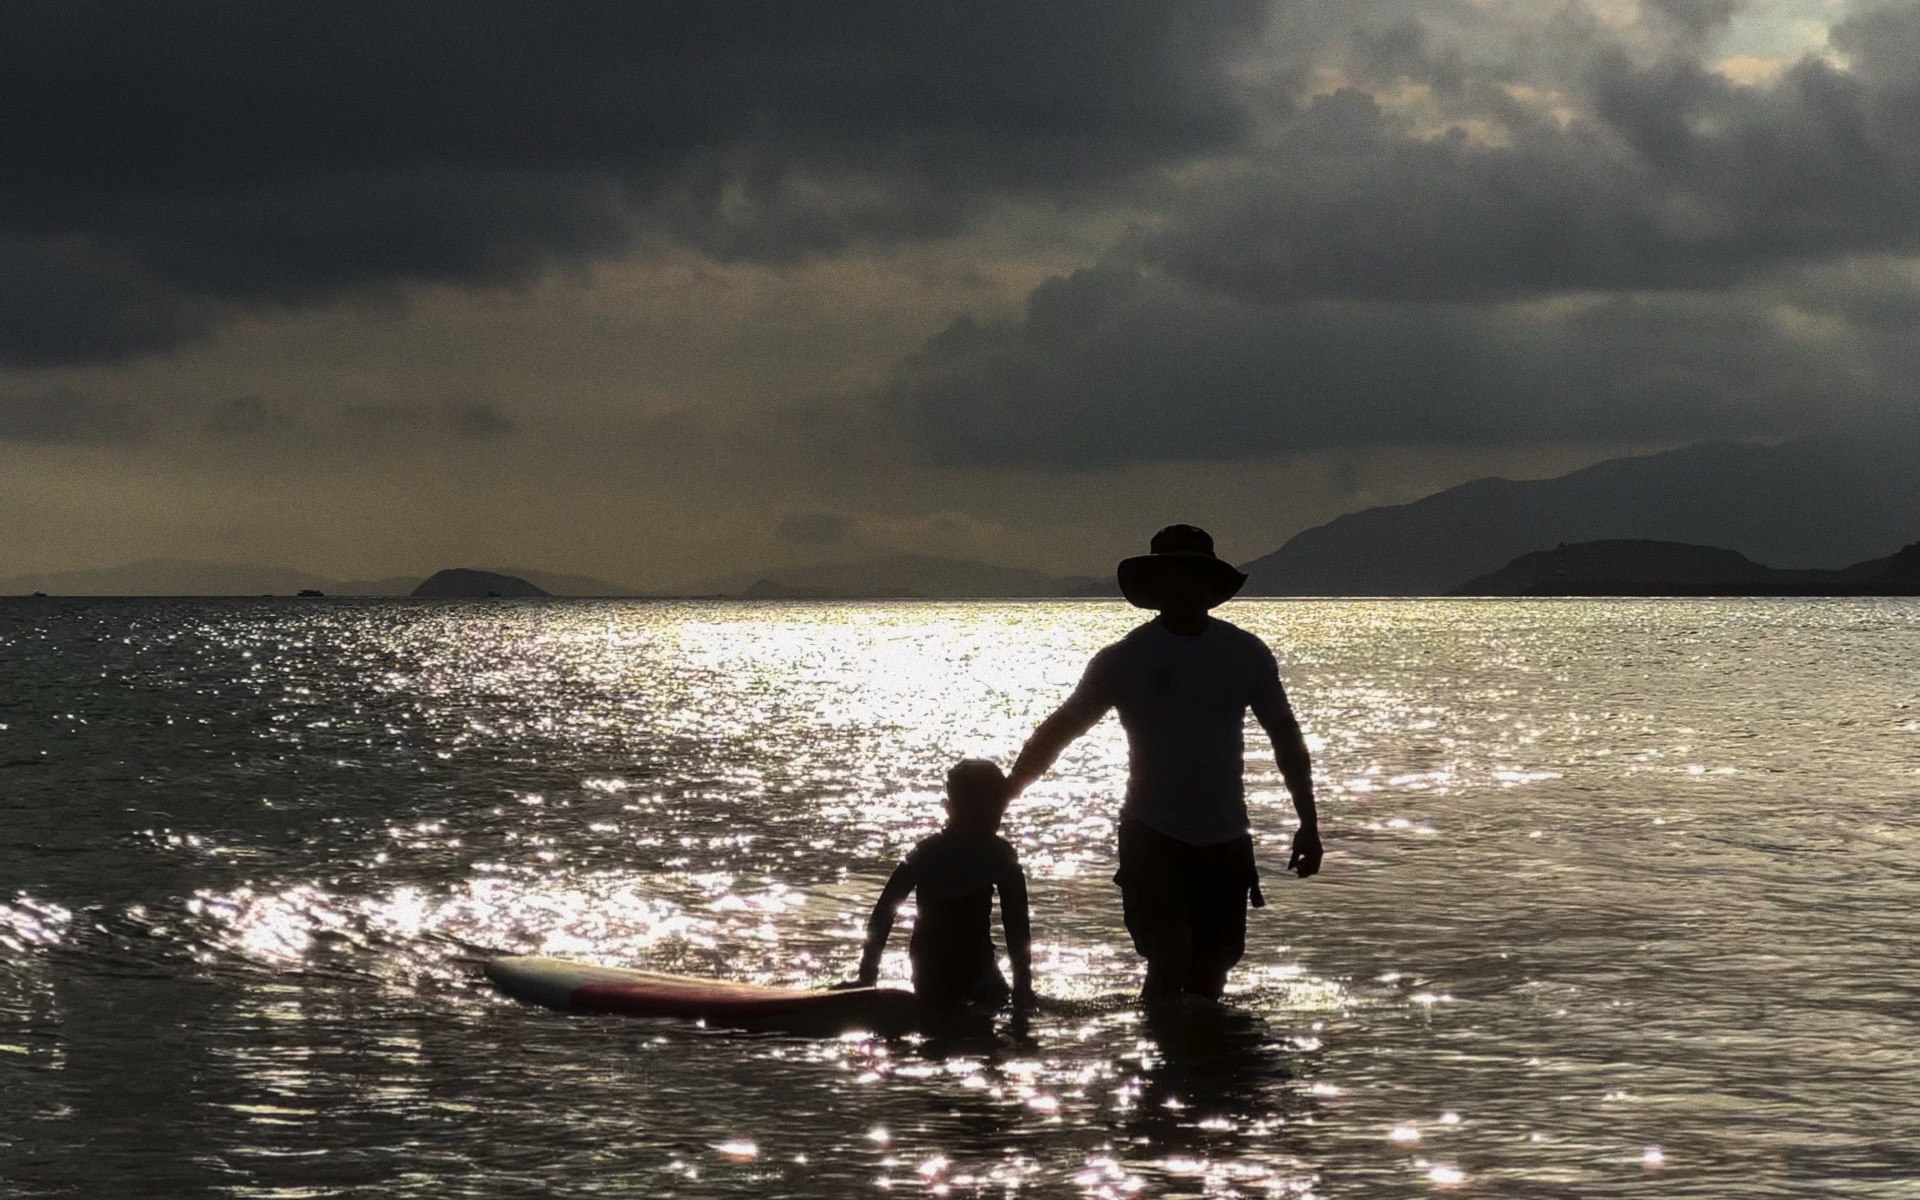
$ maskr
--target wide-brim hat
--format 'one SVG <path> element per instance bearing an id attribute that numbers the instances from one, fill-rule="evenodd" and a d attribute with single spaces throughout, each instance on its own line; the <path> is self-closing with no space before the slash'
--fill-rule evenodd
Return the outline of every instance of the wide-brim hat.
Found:
<path id="1" fill-rule="evenodd" d="M 1149 554 L 1124 559 L 1118 566 L 1117 574 L 1120 591 L 1133 606 L 1158 610 L 1161 583 L 1171 571 L 1200 571 L 1215 583 L 1216 589 L 1209 608 L 1235 596 L 1249 576 L 1215 554 L 1212 537 L 1205 531 L 1192 525 L 1172 525 L 1161 530 L 1152 537 Z"/>

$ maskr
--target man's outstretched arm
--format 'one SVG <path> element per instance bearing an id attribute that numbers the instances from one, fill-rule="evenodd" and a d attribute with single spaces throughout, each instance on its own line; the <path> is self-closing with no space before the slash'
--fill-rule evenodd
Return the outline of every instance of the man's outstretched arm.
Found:
<path id="1" fill-rule="evenodd" d="M 1106 706 L 1093 706 L 1082 701 L 1077 693 L 1042 722 L 1023 746 L 1009 775 L 1009 793 L 1016 797 L 1049 769 L 1067 745 L 1087 732 L 1105 714 Z"/>
<path id="2" fill-rule="evenodd" d="M 1310 753 L 1291 707 L 1276 679 L 1270 689 L 1264 689 L 1253 705 L 1254 714 L 1271 740 L 1279 770 L 1285 782 L 1300 822 L 1293 841 L 1288 869 L 1295 871 L 1303 879 L 1319 871 L 1323 855 L 1318 829 Z"/>
<path id="3" fill-rule="evenodd" d="M 1094 656 L 1072 694 L 1036 728 L 1021 750 L 1009 775 L 1010 796 L 1017 796 L 1049 769 L 1067 745 L 1088 731 L 1114 705 L 1108 683 L 1111 648 Z"/>

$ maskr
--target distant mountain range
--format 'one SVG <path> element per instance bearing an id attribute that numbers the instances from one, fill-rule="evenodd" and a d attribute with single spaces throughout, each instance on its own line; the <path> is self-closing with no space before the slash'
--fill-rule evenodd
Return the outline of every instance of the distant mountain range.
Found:
<path id="1" fill-rule="evenodd" d="M 1920 535 L 1920 432 L 1902 428 L 1871 437 L 1810 437 L 1771 446 L 1711 442 L 1655 455 L 1614 459 L 1556 478 L 1539 480 L 1481 479 L 1412 502 L 1354 512 L 1295 535 L 1277 551 L 1247 563 L 1247 596 L 1444 595 L 1499 572 L 1521 557 L 1564 544 L 1619 542 L 1681 544 L 1701 553 L 1742 555 L 1753 571 L 1837 569 L 1891 553 Z M 786 598 L 1111 596 L 1118 592 L 1111 575 L 1059 577 L 1038 571 L 935 556 L 903 554 L 861 561 L 746 572 L 676 593 Z M 405 596 L 419 586 L 424 576 L 338 581 L 287 568 L 181 560 L 153 560 L 111 568 L 0 577 L 0 594 L 105 595 L 290 595 L 306 590 L 349 596 Z M 521 579 L 555 596 L 637 596 L 639 590 L 598 578 L 517 567 L 472 568 Z M 1729 560 L 1671 559 L 1671 570 L 1738 571 Z M 1643 547 L 1648 556 L 1674 553 Z"/>
<path id="2" fill-rule="evenodd" d="M 1799 568 L 1834 568 L 1893 551 L 1920 535 L 1920 437 L 1903 428 L 1870 438 L 1806 438 L 1772 446 L 1708 443 L 1656 455 L 1609 460 L 1552 480 L 1482 479 L 1409 503 L 1351 513 L 1296 535 L 1278 551 L 1248 563 L 1247 595 L 1441 595 L 1501 568 L 1523 554 L 1566 543 L 1624 540 L 1676 542 L 1729 549 L 1759 561 Z"/>
<path id="3" fill-rule="evenodd" d="M 117 567 L 20 575 L 0 579 L 0 595 L 167 596 L 236 596 L 291 595 L 313 590 L 329 596 L 369 596 L 524 594 L 512 584 L 474 582 L 473 575 L 522 580 L 546 594 L 567 597 L 632 597 L 647 594 L 603 579 L 517 567 L 455 568 L 434 575 L 339 581 L 288 568 L 188 560 L 150 560 Z M 857 562 L 818 565 L 743 574 L 689 589 L 677 594 L 745 596 L 751 598 L 960 598 L 1060 596 L 1094 582 L 1084 577 L 1057 577 L 1036 571 L 934 556 L 898 555 Z"/>
<path id="4" fill-rule="evenodd" d="M 188 560 L 149 560 L 110 568 L 40 573 L 0 578 L 0 595 L 27 595 L 39 592 L 51 595 L 108 596 L 232 596 L 295 595 L 302 591 L 319 591 L 331 596 L 408 596 L 422 583 L 426 576 L 405 576 L 364 580 L 335 580 L 288 568 Z M 640 594 L 633 589 L 588 576 L 563 574 L 518 567 L 480 568 L 489 573 L 522 579 L 553 595 L 622 597 Z"/>
<path id="5" fill-rule="evenodd" d="M 1467 581 L 1452 593 L 1463 596 L 1587 595 L 1908 595 L 1920 593 L 1920 541 L 1897 553 L 1836 570 L 1772 568 L 1727 549 L 1658 541 L 1610 540 L 1565 545 L 1524 555 L 1495 572 Z"/>

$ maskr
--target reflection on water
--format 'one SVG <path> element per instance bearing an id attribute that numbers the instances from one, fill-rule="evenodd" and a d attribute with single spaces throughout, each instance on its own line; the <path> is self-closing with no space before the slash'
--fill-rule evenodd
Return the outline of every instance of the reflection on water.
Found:
<path id="1" fill-rule="evenodd" d="M 1040 1014 L 934 1038 L 807 1041 L 521 1008 L 475 982 L 472 961 L 493 951 L 537 952 L 781 984 L 824 985 L 857 961 L 864 915 L 893 860 L 939 823 L 939 779 L 955 757 L 1009 755 L 1131 613 L 1109 603 L 853 604 L 46 602 L 0 604 L 0 650 L 13 676 L 0 704 L 0 1176 L 6 1194 L 228 1194 L 249 1196 L 826 1195 L 1309 1196 L 1908 1195 L 1920 1174 L 1909 1136 L 1920 1088 L 1913 959 L 1920 604 L 1733 600 L 1690 602 L 1236 602 L 1231 615 L 1274 644 L 1316 750 L 1330 859 L 1311 883 L 1282 875 L 1292 817 L 1271 760 L 1249 754 L 1249 784 L 1269 894 L 1224 1013 L 1146 1017 L 1131 1002 L 1140 977 L 1108 878 L 1125 743 L 1111 722 L 1077 744 L 1007 819 L 1033 883 Z"/>

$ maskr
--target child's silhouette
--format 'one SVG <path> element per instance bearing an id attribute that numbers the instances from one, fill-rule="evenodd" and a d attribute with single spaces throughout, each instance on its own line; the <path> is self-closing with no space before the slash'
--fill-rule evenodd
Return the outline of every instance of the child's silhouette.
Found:
<path id="1" fill-rule="evenodd" d="M 914 991 L 922 999 L 942 1006 L 966 1002 L 997 1009 L 1012 999 L 1020 1007 L 1031 1003 L 1030 930 L 1026 881 L 1014 848 L 996 832 L 1010 798 L 1006 778 L 998 766 L 986 760 L 963 760 L 949 771 L 946 781 L 947 826 L 919 843 L 894 870 L 872 913 L 856 984 L 871 987 L 898 908 L 910 893 L 917 893 L 918 916 L 909 944 Z M 997 886 L 1015 981 L 1011 991 L 999 970 L 991 933 L 992 897 Z"/>

